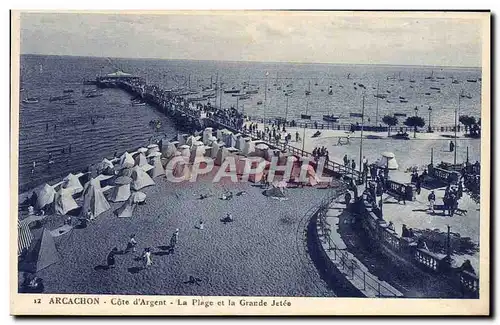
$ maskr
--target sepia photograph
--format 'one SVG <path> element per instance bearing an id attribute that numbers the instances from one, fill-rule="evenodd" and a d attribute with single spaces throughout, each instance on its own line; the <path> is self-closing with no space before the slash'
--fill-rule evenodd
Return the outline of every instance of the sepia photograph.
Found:
<path id="1" fill-rule="evenodd" d="M 254 314 L 279 315 L 302 314 L 368 314 L 384 306 L 392 306 L 382 314 L 484 315 L 488 313 L 490 273 L 490 12 L 246 11 L 11 11 L 11 282 L 11 314 L 38 314 L 139 315 Z"/>

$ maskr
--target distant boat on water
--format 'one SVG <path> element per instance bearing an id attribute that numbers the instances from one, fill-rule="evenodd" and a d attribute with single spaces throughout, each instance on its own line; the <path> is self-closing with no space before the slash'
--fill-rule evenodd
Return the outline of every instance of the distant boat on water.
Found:
<path id="1" fill-rule="evenodd" d="M 311 115 L 305 114 L 301 114 L 301 119 L 305 119 L 310 120 L 311 119 Z"/>
<path id="2" fill-rule="evenodd" d="M 240 91 L 240 89 L 232 88 L 233 89 L 228 89 L 224 90 L 224 93 L 229 93 L 227 94 L 231 93 L 232 94 L 241 92 Z"/>
<path id="3" fill-rule="evenodd" d="M 77 105 L 77 102 L 74 100 L 71 100 L 67 101 L 63 104 L 71 106 Z"/>
<path id="4" fill-rule="evenodd" d="M 51 96 L 49 99 L 50 102 L 64 100 L 70 99 L 71 97 L 71 95 L 63 95 L 59 96 Z"/>
<path id="5" fill-rule="evenodd" d="M 72 93 L 75 91 L 72 89 L 67 89 L 63 90 L 63 93 Z"/>
<path id="6" fill-rule="evenodd" d="M 455 79 L 452 81 L 452 84 L 459 84 L 459 80 Z"/>
<path id="7" fill-rule="evenodd" d="M 385 94 L 374 94 L 374 97 L 378 98 L 383 99 L 387 98 L 387 95 Z"/>
<path id="8" fill-rule="evenodd" d="M 264 103 L 262 101 L 258 101 L 257 104 L 257 105 L 261 105 Z"/>
<path id="9" fill-rule="evenodd" d="M 26 104 L 34 104 L 39 102 L 39 99 L 35 97 L 29 97 L 22 100 L 22 102 Z"/>
<path id="10" fill-rule="evenodd" d="M 476 83 L 477 81 L 477 79 L 467 79 L 467 82 Z"/>
<path id="11" fill-rule="evenodd" d="M 431 90 L 440 90 L 440 88 L 438 87 L 430 87 Z"/>
<path id="12" fill-rule="evenodd" d="M 405 113 L 394 113 L 394 116 L 397 117 L 405 117 L 408 115 Z"/>
<path id="13" fill-rule="evenodd" d="M 400 99 L 400 103 L 408 103 L 408 100 L 404 99 Z"/>

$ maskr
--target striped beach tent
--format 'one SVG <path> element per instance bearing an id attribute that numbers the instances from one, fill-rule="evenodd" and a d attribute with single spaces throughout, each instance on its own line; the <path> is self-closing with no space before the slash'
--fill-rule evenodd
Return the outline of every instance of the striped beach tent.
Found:
<path id="1" fill-rule="evenodd" d="M 28 249 L 30 246 L 33 239 L 33 236 L 30 230 L 29 225 L 28 223 L 24 222 L 18 220 L 18 256 L 19 254 L 20 256 L 24 249 Z"/>

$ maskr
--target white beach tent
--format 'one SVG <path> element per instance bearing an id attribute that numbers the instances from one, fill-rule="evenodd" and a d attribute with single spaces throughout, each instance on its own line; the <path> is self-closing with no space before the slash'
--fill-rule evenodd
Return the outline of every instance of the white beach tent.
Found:
<path id="1" fill-rule="evenodd" d="M 218 151 L 216 157 L 214 161 L 214 164 L 218 166 L 221 166 L 227 156 L 231 155 L 230 154 L 228 149 L 224 147 L 220 147 Z"/>
<path id="2" fill-rule="evenodd" d="M 134 166 L 131 171 L 130 176 L 133 180 L 131 186 L 132 189 L 137 190 L 141 189 L 148 186 L 154 185 L 155 183 L 153 180 L 142 168 L 138 166 Z"/>
<path id="3" fill-rule="evenodd" d="M 265 158 L 267 150 L 269 149 L 269 146 L 263 143 L 258 143 L 260 144 L 255 145 L 255 155 L 260 157 Z"/>
<path id="4" fill-rule="evenodd" d="M 121 176 L 117 178 L 116 178 L 114 182 L 115 186 L 112 190 L 109 196 L 109 200 L 112 202 L 120 202 L 125 201 L 129 198 L 131 194 L 130 185 L 133 179 L 127 176 Z"/>
<path id="5" fill-rule="evenodd" d="M 236 145 L 237 140 L 233 133 L 230 131 L 228 131 L 224 133 L 223 138 L 223 142 L 225 143 L 226 147 L 235 147 Z"/>
<path id="6" fill-rule="evenodd" d="M 229 132 L 230 132 L 230 131 L 224 128 L 225 129 L 218 129 L 216 132 L 216 136 L 218 140 L 223 141 L 224 141 L 224 135 Z"/>
<path id="7" fill-rule="evenodd" d="M 200 138 L 199 136 L 195 136 L 191 135 L 193 136 L 189 136 L 186 141 L 186 145 L 188 145 L 189 147 L 193 147 L 192 146 L 197 144 L 199 142 Z"/>
<path id="8" fill-rule="evenodd" d="M 195 144 L 191 147 L 189 162 L 192 163 L 198 158 L 199 159 L 203 157 L 204 157 L 206 151 L 204 146 L 203 143 L 200 142 Z"/>
<path id="9" fill-rule="evenodd" d="M 165 158 L 169 159 L 173 157 L 177 151 L 176 142 L 170 142 L 165 145 L 163 145 L 162 152 L 162 156 Z"/>
<path id="10" fill-rule="evenodd" d="M 240 134 L 239 134 L 235 136 L 236 138 L 236 143 L 235 147 L 240 150 L 243 151 L 243 150 L 245 146 L 246 140 L 244 136 Z"/>
<path id="11" fill-rule="evenodd" d="M 89 208 L 92 214 L 93 218 L 95 218 L 104 212 L 111 208 L 105 197 L 102 191 L 99 180 L 92 179 L 86 183 L 83 193 L 83 202 L 82 207 L 81 214 L 85 216 Z"/>
<path id="12" fill-rule="evenodd" d="M 65 177 L 63 181 L 63 185 L 60 187 L 63 187 L 69 190 L 70 190 L 72 195 L 80 193 L 83 191 L 83 187 L 80 182 L 79 178 L 75 175 L 71 173 Z"/>
<path id="13" fill-rule="evenodd" d="M 174 166 L 172 166 L 173 170 L 171 172 L 174 177 L 179 178 L 183 177 L 183 180 L 189 180 L 191 173 L 189 162 L 189 158 L 187 157 L 182 157 L 182 160 L 177 161 Z"/>
<path id="14" fill-rule="evenodd" d="M 242 149 L 241 149 L 243 154 L 246 155 L 248 155 L 254 152 L 255 152 L 255 142 L 250 138 L 244 138 L 244 142 L 245 141 Z"/>
<path id="15" fill-rule="evenodd" d="M 53 187 L 47 184 L 45 184 L 40 188 L 36 190 L 35 191 L 36 197 L 37 199 L 35 208 L 37 209 L 41 209 L 47 205 L 52 204 L 54 201 L 56 192 L 55 191 Z"/>
<path id="16" fill-rule="evenodd" d="M 205 145 L 210 145 L 213 138 L 213 129 L 210 127 L 208 127 L 204 129 L 203 132 L 202 140 Z"/>
<path id="17" fill-rule="evenodd" d="M 150 159 L 150 163 L 151 163 L 153 167 L 149 172 L 150 176 L 154 178 L 155 177 L 161 176 L 165 174 L 165 171 L 162 164 L 161 159 L 161 153 L 159 152 L 154 152 L 146 157 Z"/>
<path id="18" fill-rule="evenodd" d="M 190 152 L 190 148 L 187 144 L 179 146 L 179 150 L 181 154 L 181 156 L 189 158 L 191 154 Z"/>
<path id="19" fill-rule="evenodd" d="M 213 142 L 212 145 L 210 156 L 213 160 L 214 159 L 216 158 L 218 153 L 220 149 L 220 148 L 224 147 L 224 143 L 217 141 L 218 142 Z"/>
<path id="20" fill-rule="evenodd" d="M 151 144 L 147 146 L 147 149 L 146 156 L 149 156 L 151 153 L 155 152 L 159 152 L 159 148 L 158 144 Z"/>
<path id="21" fill-rule="evenodd" d="M 68 212 L 77 208 L 78 208 L 78 206 L 76 202 L 73 198 L 72 196 L 73 192 L 72 188 L 67 188 L 61 187 L 55 196 L 55 210 L 57 214 L 64 215 Z"/>
<path id="22" fill-rule="evenodd" d="M 135 164 L 140 167 L 147 164 L 147 160 L 144 152 L 146 151 L 140 151 L 135 157 Z"/>
<path id="23" fill-rule="evenodd" d="M 396 161 L 394 153 L 390 152 L 383 152 L 381 157 L 377 162 L 377 166 L 381 167 L 382 168 L 386 168 L 386 167 L 390 170 L 397 170 L 399 166 L 398 165 L 397 161 Z"/>
<path id="24" fill-rule="evenodd" d="M 186 144 L 186 140 L 188 135 L 186 134 L 178 134 L 177 137 L 178 145 L 182 145 Z"/>
<path id="25" fill-rule="evenodd" d="M 117 217 L 122 218 L 129 218 L 133 216 L 133 213 L 137 204 L 132 202 L 132 201 L 129 196 L 129 198 L 123 203 L 124 204 L 114 211 L 114 213 Z"/>
<path id="26" fill-rule="evenodd" d="M 120 168 L 130 168 L 134 166 L 135 164 L 135 162 L 132 156 L 132 155 L 127 152 L 126 152 L 122 154 L 120 158 L 120 162 L 119 164 Z"/>

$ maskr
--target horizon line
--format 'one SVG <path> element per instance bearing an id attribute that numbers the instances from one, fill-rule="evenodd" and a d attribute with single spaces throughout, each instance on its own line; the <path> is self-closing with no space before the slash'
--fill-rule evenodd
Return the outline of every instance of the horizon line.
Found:
<path id="1" fill-rule="evenodd" d="M 286 64 L 307 64 L 314 65 L 312 64 L 325 65 L 354 65 L 377 66 L 407 67 L 418 67 L 441 68 L 475 69 L 481 69 L 483 66 L 456 66 L 436 65 L 428 64 L 430 65 L 414 64 L 400 64 L 378 63 L 344 63 L 322 62 L 285 61 L 269 61 L 247 60 L 222 60 L 200 59 L 181 59 L 169 58 L 147 57 L 123 57 L 101 56 L 82 55 L 70 54 L 51 54 L 29 53 L 20 53 L 20 56 L 26 55 L 37 56 L 50 56 L 69 57 L 92 58 L 99 58 L 104 59 L 108 58 L 115 59 L 140 60 L 154 60 L 177 61 L 215 62 L 249 63 Z"/>

